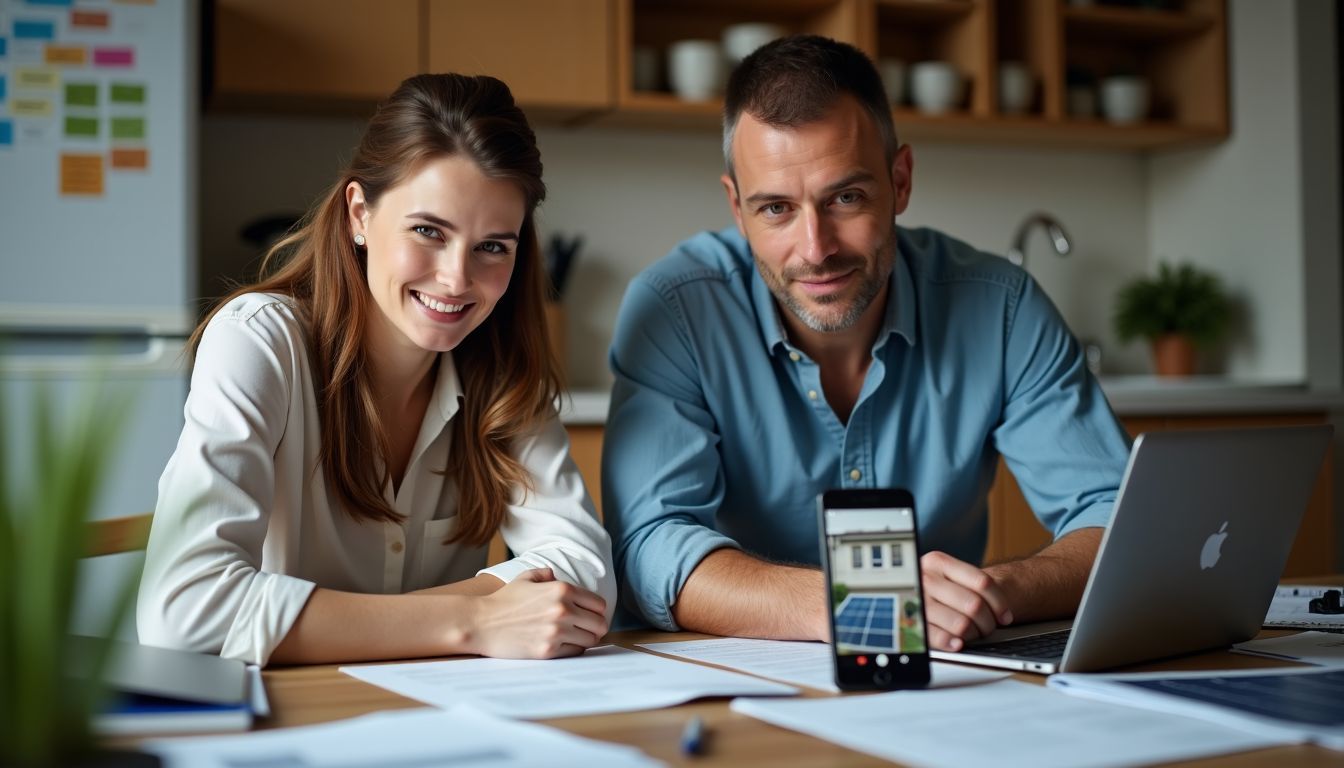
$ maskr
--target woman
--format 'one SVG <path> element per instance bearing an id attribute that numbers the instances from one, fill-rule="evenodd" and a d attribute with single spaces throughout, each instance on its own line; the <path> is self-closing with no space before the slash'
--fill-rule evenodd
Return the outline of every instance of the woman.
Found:
<path id="1" fill-rule="evenodd" d="M 459 654 L 539 658 L 579 654 L 605 634 L 615 599 L 609 539 L 596 519 L 554 410 L 560 384 L 543 322 L 543 289 L 533 211 L 545 193 L 534 135 L 503 82 L 487 77 L 424 75 L 407 79 L 374 115 L 348 169 L 296 232 L 273 247 L 266 262 L 289 257 L 274 274 L 224 300 L 191 337 L 196 356 L 183 433 L 162 477 L 138 604 L 139 639 L 146 644 L 213 652 L 254 663 L 314 663 Z M 485 569 L 486 544 L 498 530 L 517 558 Z"/>

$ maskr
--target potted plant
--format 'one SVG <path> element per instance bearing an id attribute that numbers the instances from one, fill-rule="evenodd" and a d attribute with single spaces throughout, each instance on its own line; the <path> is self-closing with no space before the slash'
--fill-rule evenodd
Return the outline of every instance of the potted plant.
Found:
<path id="1" fill-rule="evenodd" d="M 29 767 L 62 766 L 158 765 L 153 756 L 98 750 L 91 735 L 90 718 L 102 704 L 105 688 L 100 684 L 112 646 L 107 641 L 83 645 L 77 653 L 69 633 L 76 592 L 78 567 L 87 545 L 88 523 L 127 404 L 90 396 L 59 424 L 55 408 L 40 387 L 31 410 L 32 442 L 25 447 L 31 461 L 21 477 L 8 459 L 4 437 L 0 437 L 0 703 L 0 765 Z M 104 635 L 112 636 L 135 595 L 135 579 L 130 579 L 112 612 L 113 622 Z M 0 424 L 14 424 L 6 418 L 0 401 Z"/>
<path id="2" fill-rule="evenodd" d="M 1230 303 L 1216 276 L 1188 264 L 1176 266 L 1161 263 L 1156 278 L 1139 278 L 1123 286 L 1118 295 L 1114 318 L 1115 331 L 1122 343 L 1141 337 L 1151 342 L 1156 372 L 1160 376 L 1185 376 L 1194 372 L 1196 348 L 1214 344 L 1225 335 L 1231 320 Z"/>

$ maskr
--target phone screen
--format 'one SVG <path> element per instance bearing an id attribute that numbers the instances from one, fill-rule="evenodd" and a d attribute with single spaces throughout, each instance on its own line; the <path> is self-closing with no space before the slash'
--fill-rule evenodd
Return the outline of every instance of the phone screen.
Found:
<path id="1" fill-rule="evenodd" d="M 927 685 L 929 669 L 914 503 L 909 493 L 896 490 L 832 491 L 822 495 L 821 516 L 824 557 L 828 580 L 837 680 L 841 688 L 897 688 Z"/>

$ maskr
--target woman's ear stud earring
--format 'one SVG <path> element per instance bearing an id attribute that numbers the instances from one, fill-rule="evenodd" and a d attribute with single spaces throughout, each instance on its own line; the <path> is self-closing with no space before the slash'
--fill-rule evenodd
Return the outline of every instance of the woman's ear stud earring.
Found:
<path id="1" fill-rule="evenodd" d="M 362 234 L 356 234 L 354 237 L 354 244 L 361 247 L 365 246 L 366 242 L 366 237 Z"/>

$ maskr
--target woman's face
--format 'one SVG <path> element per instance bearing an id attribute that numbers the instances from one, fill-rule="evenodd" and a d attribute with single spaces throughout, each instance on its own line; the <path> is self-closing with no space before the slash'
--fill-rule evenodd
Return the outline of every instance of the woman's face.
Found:
<path id="1" fill-rule="evenodd" d="M 526 211 L 526 199 L 521 189 L 510 181 L 488 178 L 466 157 L 455 155 L 432 159 L 383 194 L 376 207 L 369 207 L 357 182 L 349 185 L 346 192 L 352 238 L 361 233 L 366 239 L 368 285 L 382 316 L 371 329 L 373 343 L 390 343 L 432 352 L 450 351 L 487 318 L 509 285 Z"/>

